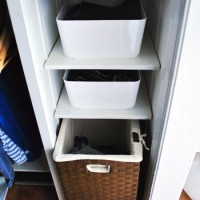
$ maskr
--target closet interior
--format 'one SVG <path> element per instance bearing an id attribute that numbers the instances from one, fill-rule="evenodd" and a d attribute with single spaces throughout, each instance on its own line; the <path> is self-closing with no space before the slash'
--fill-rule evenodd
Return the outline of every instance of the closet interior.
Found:
<path id="1" fill-rule="evenodd" d="M 171 83 L 171 76 L 173 73 L 173 56 L 176 50 L 176 40 L 179 33 L 180 17 L 182 11 L 181 2 L 174 4 L 172 0 L 165 1 L 157 0 L 144 0 L 141 2 L 147 16 L 147 22 L 143 39 L 140 53 L 137 57 L 128 59 L 73 59 L 65 56 L 63 50 L 60 39 L 56 22 L 56 18 L 63 4 L 62 0 L 53 1 L 51 0 L 36 0 L 32 1 L 20 0 L 7 0 L 8 7 L 20 57 L 35 115 L 44 149 L 44 155 L 31 164 L 27 164 L 27 170 L 33 171 L 46 172 L 50 170 L 59 199 L 65 199 L 56 166 L 52 156 L 61 125 L 64 121 L 69 120 L 79 123 L 85 122 L 90 127 L 94 120 L 113 122 L 119 120 L 121 124 L 126 121 L 139 120 L 142 134 L 148 134 L 145 139 L 150 151 L 144 150 L 143 159 L 141 165 L 138 195 L 139 199 L 148 199 L 150 192 L 162 135 L 162 128 L 165 115 L 165 108 L 168 98 L 168 93 Z M 105 109 L 77 109 L 70 105 L 63 80 L 64 70 L 76 70 L 78 69 L 107 70 L 140 70 L 142 76 L 142 80 L 137 99 L 136 104 L 133 108 L 127 109 L 103 110 Z M 26 169 L 16 165 L 16 171 L 26 171 Z M 44 162 L 47 157 L 48 165 Z"/>
<path id="2" fill-rule="evenodd" d="M 0 2 L 0 99 L 1 103 L 0 114 L 0 133 L 1 131 L 0 144 L 2 149 L 1 154 L 1 171 L 0 171 L 2 183 L 1 193 L 4 197 L 6 189 L 2 186 L 6 186 L 6 182 L 10 188 L 13 183 L 24 184 L 39 184 L 43 183 L 52 184 L 52 180 L 45 154 L 34 112 L 29 93 L 16 43 L 6 1 L 2 0 Z"/>

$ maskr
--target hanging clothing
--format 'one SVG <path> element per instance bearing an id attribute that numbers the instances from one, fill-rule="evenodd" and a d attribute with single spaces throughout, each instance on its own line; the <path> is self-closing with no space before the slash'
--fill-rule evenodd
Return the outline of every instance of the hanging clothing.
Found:
<path id="1" fill-rule="evenodd" d="M 14 179 L 14 171 L 10 161 L 5 152 L 0 142 L 0 156 L 1 154 L 0 159 L 0 172 L 4 177 L 7 183 L 8 187 L 11 187 L 13 183 Z"/>
<path id="2" fill-rule="evenodd" d="M 41 154 L 42 144 L 38 128 L 33 110 L 28 91 L 19 56 L 18 55 L 13 59 L 9 63 L 0 74 L 0 124 L 1 128 L 13 142 L 25 152 L 27 152 L 26 156 L 28 157 L 27 161 L 32 161 L 40 157 Z"/>
<path id="3" fill-rule="evenodd" d="M 16 164 L 23 164 L 25 161 L 26 163 L 27 157 L 24 151 L 22 151 L 22 149 L 15 144 L 4 132 L 0 127 L 0 137 L 2 144 L 4 150 L 7 154 L 15 163 Z"/>
<path id="4" fill-rule="evenodd" d="M 3 131 L 6 132 L 11 140 L 21 148 L 26 151 L 28 149 L 24 149 L 24 145 L 22 140 L 19 137 L 22 133 L 23 132 L 19 124 L 18 120 L 11 109 L 8 103 L 6 98 L 8 95 L 6 91 L 5 85 L 1 82 L 1 78 L 0 80 L 0 126 Z"/>

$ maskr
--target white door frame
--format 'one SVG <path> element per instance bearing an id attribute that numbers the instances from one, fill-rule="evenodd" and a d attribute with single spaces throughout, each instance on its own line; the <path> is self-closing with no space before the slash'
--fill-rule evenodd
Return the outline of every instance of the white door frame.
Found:
<path id="1" fill-rule="evenodd" d="M 182 40 L 182 44 L 179 45 L 178 51 L 178 55 L 176 59 L 176 73 L 174 73 L 174 83 L 171 89 L 170 100 L 168 103 L 167 113 L 163 131 L 162 146 L 159 153 L 159 157 L 151 190 L 150 199 L 155 200 L 178 200 L 179 198 L 188 174 L 200 140 L 200 53 L 200 25 L 198 21 L 200 18 L 200 1 L 196 0 L 186 1 L 183 23 L 185 23 L 181 34 Z"/>

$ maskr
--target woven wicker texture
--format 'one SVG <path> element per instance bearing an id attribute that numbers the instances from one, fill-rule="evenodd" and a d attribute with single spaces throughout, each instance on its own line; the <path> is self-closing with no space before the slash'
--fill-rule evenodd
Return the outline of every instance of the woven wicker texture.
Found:
<path id="1" fill-rule="evenodd" d="M 62 185 L 66 200 L 135 200 L 137 195 L 138 181 L 139 177 L 140 163 L 127 163 L 114 161 L 90 160 L 75 160 L 77 161 L 61 162 L 57 163 L 57 166 Z M 86 170 L 86 164 L 97 164 L 110 165 L 111 167 L 110 173 L 91 173 Z"/>

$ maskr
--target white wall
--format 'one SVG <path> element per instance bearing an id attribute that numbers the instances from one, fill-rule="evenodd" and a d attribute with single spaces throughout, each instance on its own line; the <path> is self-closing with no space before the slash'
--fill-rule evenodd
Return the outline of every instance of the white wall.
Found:
<path id="1" fill-rule="evenodd" d="M 176 80 L 174 84 L 174 89 L 171 93 L 171 105 L 168 110 L 168 119 L 166 117 L 162 150 L 160 154 L 157 171 L 155 173 L 155 180 L 152 190 L 151 199 L 156 200 L 167 200 L 169 199 L 178 200 L 183 187 L 192 162 L 200 139 L 200 80 L 199 76 L 200 72 L 200 61 L 199 57 L 200 47 L 200 25 L 198 21 L 200 18 L 200 2 L 197 0 L 192 0 L 189 11 L 189 15 L 185 32 L 182 50 L 180 46 L 180 63 L 178 56 L 176 64 L 178 68 Z M 191 1 L 187 1 L 188 5 Z"/>

